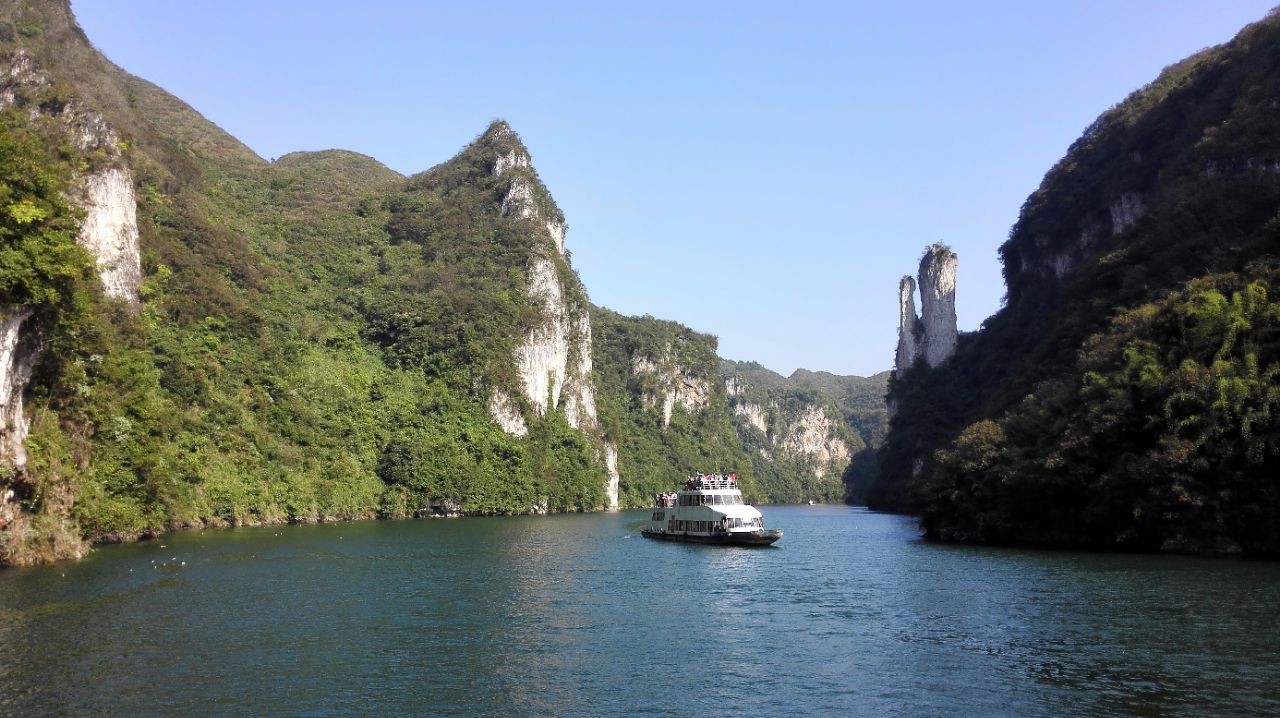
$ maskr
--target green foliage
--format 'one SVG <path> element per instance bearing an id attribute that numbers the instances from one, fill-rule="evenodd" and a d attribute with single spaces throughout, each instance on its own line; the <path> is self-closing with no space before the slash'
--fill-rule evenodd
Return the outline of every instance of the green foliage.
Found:
<path id="1" fill-rule="evenodd" d="M 825 502 L 860 501 L 858 478 L 862 474 L 849 474 L 850 463 L 834 459 L 821 467 L 810 458 L 781 451 L 774 443 L 790 427 L 794 427 L 808 412 L 818 409 L 834 424 L 834 435 L 855 455 L 881 440 L 886 411 L 884 401 L 887 373 L 868 378 L 836 375 L 799 369 L 786 378 L 754 362 L 736 362 L 723 360 L 720 368 L 721 374 L 735 383 L 737 394 L 729 400 L 732 410 L 751 405 L 762 413 L 766 428 L 764 432 L 740 415 L 734 415 L 734 425 L 753 464 L 756 480 L 771 501 L 793 503 L 814 500 Z"/>
<path id="2" fill-rule="evenodd" d="M 1149 511 L 1130 495 L 1141 490 L 1176 492 L 1188 487 L 1182 477 L 1206 467 L 1236 475 L 1232 455 L 1194 452 L 1172 439 L 1205 416 L 1206 387 L 1222 385 L 1222 391 L 1260 391 L 1268 363 L 1260 354 L 1258 380 L 1249 379 L 1247 352 L 1219 364 L 1198 354 L 1199 371 L 1168 358 L 1196 335 L 1150 328 L 1140 342 L 1106 355 L 1128 367 L 1122 377 L 1090 367 L 1104 337 L 1125 336 L 1117 321 L 1135 322 L 1132 311 L 1173 311 L 1165 304 L 1190 291 L 1208 315 L 1217 317 L 1252 280 L 1269 278 L 1280 240 L 1280 186 L 1271 167 L 1280 143 L 1274 120 L 1274 100 L 1280 90 L 1280 18 L 1272 16 L 1243 30 L 1232 43 L 1207 50 L 1168 69 L 1152 84 L 1100 116 L 1028 199 L 1002 251 L 1009 302 L 974 335 L 962 336 L 954 359 L 935 370 L 915 368 L 891 383 L 889 399 L 899 407 L 867 488 L 873 505 L 896 509 L 922 508 L 909 489 L 920 478 L 936 489 L 946 484 L 929 479 L 936 456 L 950 462 L 937 470 L 955 480 L 955 492 L 929 490 L 916 496 L 930 516 L 984 515 L 986 519 L 936 521 L 936 535 L 995 541 L 1024 541 L 1178 548 L 1183 513 L 1165 508 Z M 1106 432 L 1118 442 L 1109 456 L 1104 443 L 1076 439 L 1120 464 L 1157 473 L 1145 481 L 1118 469 L 1106 471 L 1110 484 L 1066 475 L 1067 469 L 1046 465 L 1039 480 L 995 481 L 1005 467 L 1057 460 L 1099 470 L 1096 456 L 1057 452 L 1053 444 L 1067 425 L 1047 407 L 1074 407 L 1086 394 L 1119 423 L 1070 424 Z M 967 429 L 984 421 L 995 421 L 1004 432 L 1004 456 L 974 484 L 957 477 L 964 443 L 978 440 Z M 1113 221 L 1112 208 L 1139 197 L 1142 210 L 1133 224 Z M 1222 527 L 1221 540 L 1261 551 L 1268 542 Z M 1153 437 L 1165 437 L 1168 460 L 1141 459 Z M 1218 285 L 1218 276 L 1233 277 L 1216 297 L 1192 291 L 1198 280 Z M 1214 548 L 1202 524 L 1187 533 L 1188 547 Z M 1118 385 L 1169 408 L 1123 403 Z M 1207 321 L 1201 327 L 1219 342 L 1228 343 L 1228 328 Z M 1046 517 L 1046 510 L 1012 511 L 1014 505 L 1057 507 L 1063 518 Z M 1173 378 L 1188 384 L 1188 403 L 1173 399 Z M 1261 526 L 1264 522 L 1244 504 L 1231 504 L 1231 510 Z M 999 506 L 984 514 L 979 507 L 999 488 Z M 1120 500 L 1103 512 L 1091 497 L 1095 494 Z M 1116 516 L 1142 509 L 1142 526 Z M 1235 426 L 1243 431 L 1246 419 L 1228 412 Z"/>
<path id="3" fill-rule="evenodd" d="M 0 294 L 6 305 L 24 305 L 34 308 L 49 322 L 60 312 L 81 308 L 85 300 L 82 294 L 94 275 L 92 258 L 76 245 L 77 216 L 65 199 L 71 168 L 67 158 L 49 146 L 47 139 L 26 126 L 16 109 L 0 113 Z"/>
<path id="4" fill-rule="evenodd" d="M 770 500 L 754 480 L 750 458 L 743 449 L 730 421 L 718 368 L 715 337 L 694 332 L 681 324 L 649 317 L 626 317 L 605 309 L 592 309 L 594 363 L 596 368 L 598 412 L 607 438 L 615 443 L 619 452 L 618 465 L 621 476 L 620 503 L 624 506 L 652 506 L 653 494 L 677 489 L 688 475 L 697 472 L 732 471 L 738 473 L 749 500 L 760 501 Z M 663 379 L 654 373 L 633 371 L 635 358 L 643 358 L 665 368 L 677 368 L 681 376 L 706 382 L 711 397 L 703 409 L 690 413 L 677 405 L 672 413 L 670 425 L 664 427 L 659 395 L 664 390 Z"/>
<path id="5" fill-rule="evenodd" d="M 1086 344 L 1071 372 L 1042 383 L 1017 407 L 999 421 L 982 420 L 967 427 L 951 447 L 938 453 L 935 470 L 923 487 L 925 528 L 932 535 L 948 539 L 1174 550 L 1280 553 L 1280 305 L 1270 289 L 1279 274 L 1264 272 L 1265 279 L 1229 274 L 1197 279 L 1166 299 L 1123 314 Z"/>

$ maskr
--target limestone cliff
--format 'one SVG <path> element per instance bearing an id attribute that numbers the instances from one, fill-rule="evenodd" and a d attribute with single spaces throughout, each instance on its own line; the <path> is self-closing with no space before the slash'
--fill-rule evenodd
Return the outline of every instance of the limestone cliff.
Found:
<path id="1" fill-rule="evenodd" d="M 14 108 L 25 113 L 29 123 L 46 127 L 52 135 L 61 136 L 87 159 L 73 178 L 69 200 L 85 213 L 76 241 L 95 257 L 103 293 L 138 310 L 141 264 L 133 178 L 119 137 L 100 114 L 75 100 L 49 101 L 46 96 L 57 88 L 49 75 L 24 48 L 19 47 L 0 56 L 0 110 Z M 28 420 L 24 413 L 23 397 L 42 348 L 39 332 L 30 321 L 33 312 L 27 306 L 0 306 L 0 465 L 19 473 L 25 470 Z M 0 527 L 13 518 L 0 516 Z"/>
<path id="2" fill-rule="evenodd" d="M 913 297 L 916 282 L 910 277 L 903 277 L 899 287 L 899 340 L 896 354 L 895 371 L 900 374 L 910 368 L 918 358 L 923 358 L 928 366 L 937 367 L 946 361 L 955 353 L 958 337 L 955 303 L 956 278 L 958 257 L 944 244 L 934 244 L 927 249 L 919 264 L 918 285 L 920 294 L 921 316 L 916 315 Z"/>
<path id="3" fill-rule="evenodd" d="M 735 427 L 744 445 L 752 454 L 756 473 L 779 501 L 801 501 L 808 500 L 835 501 L 844 499 L 842 479 L 854 455 L 867 446 L 852 418 L 837 408 L 840 399 L 831 391 L 843 378 L 798 370 L 791 378 L 784 378 L 753 363 L 724 362 L 722 368 L 726 395 Z"/>
<path id="4" fill-rule="evenodd" d="M 914 297 L 916 289 L 916 282 L 911 276 L 903 276 L 899 286 L 899 304 L 900 310 L 898 334 L 899 338 L 896 352 L 895 367 L 899 373 L 913 366 L 920 353 L 920 335 L 922 330 L 915 306 Z"/>
<path id="5" fill-rule="evenodd" d="M 32 317 L 32 311 L 24 307 L 2 307 L 0 311 L 0 477 L 13 471 L 22 472 L 26 466 L 26 450 L 25 443 L 28 430 L 28 421 L 24 412 L 23 393 L 30 379 L 35 360 L 39 351 L 39 340 L 36 334 L 30 331 L 23 331 L 23 326 Z"/>
<path id="6" fill-rule="evenodd" d="M 709 382 L 703 377 L 697 376 L 687 368 L 680 365 L 673 353 L 671 345 L 667 345 L 659 356 L 637 355 L 632 357 L 632 373 L 642 380 L 641 398 L 646 407 L 660 408 L 663 429 L 670 425 L 673 412 L 677 406 L 687 413 L 694 413 L 707 405 L 711 392 Z"/>
<path id="7" fill-rule="evenodd" d="M 133 176 L 126 160 L 121 139 L 100 113 L 85 107 L 78 101 L 37 104 L 39 93 L 54 85 L 49 76 L 24 49 L 18 48 L 0 60 L 0 109 L 14 105 L 26 110 L 32 118 L 43 116 L 60 124 L 71 143 L 80 151 L 93 158 L 93 162 L 75 178 L 72 200 L 84 210 L 85 217 L 78 240 L 96 259 L 104 294 L 138 308 L 141 266 Z"/>
<path id="8" fill-rule="evenodd" d="M 492 175 L 507 183 L 501 206 L 501 215 L 526 221 L 533 244 L 527 275 L 526 292 L 531 304 L 539 308 L 539 318 L 515 348 L 513 359 L 523 395 L 539 418 L 552 409 L 562 409 L 569 425 L 591 436 L 599 445 L 599 457 L 609 479 L 605 488 L 608 508 L 618 508 L 617 450 L 600 436 L 592 374 L 592 337 L 589 311 L 584 290 L 569 267 L 564 245 L 565 229 L 563 216 L 539 181 L 527 151 L 507 123 L 498 120 L 487 131 L 482 139 L 504 148 L 493 161 Z M 515 401 L 499 389 L 494 389 L 489 406 L 494 418 L 507 433 L 523 437 L 529 431 Z"/>

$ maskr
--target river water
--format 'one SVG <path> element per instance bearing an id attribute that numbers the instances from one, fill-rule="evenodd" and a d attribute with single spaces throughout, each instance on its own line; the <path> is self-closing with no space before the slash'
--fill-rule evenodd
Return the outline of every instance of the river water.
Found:
<path id="1" fill-rule="evenodd" d="M 353 523 L 180 533 L 136 545 L 104 547 L 80 563 L 0 572 L 0 715 L 492 715 L 496 716 L 975 715 L 1280 715 L 1280 563 L 1176 557 L 1064 553 L 943 546 L 921 541 L 911 519 L 843 507 L 765 507 L 767 525 L 786 530 L 774 548 L 751 549 L 653 542 L 638 535 L 648 512 L 538 517 Z"/>

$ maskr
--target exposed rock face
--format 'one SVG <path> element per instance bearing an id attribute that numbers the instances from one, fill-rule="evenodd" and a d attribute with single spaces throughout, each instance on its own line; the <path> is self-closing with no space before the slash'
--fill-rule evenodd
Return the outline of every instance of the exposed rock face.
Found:
<path id="1" fill-rule="evenodd" d="M 823 478 L 829 466 L 833 464 L 847 465 L 851 458 L 851 453 L 848 446 L 836 436 L 834 424 L 821 407 L 811 406 L 805 408 L 797 415 L 789 418 L 780 426 L 782 430 L 775 443 L 779 450 L 790 455 L 803 457 L 812 462 L 814 475 L 819 478 Z"/>
<path id="2" fill-rule="evenodd" d="M 658 387 L 656 391 L 645 391 L 642 395 L 642 400 L 647 407 L 660 406 L 663 419 L 663 428 L 669 427 L 674 408 L 678 405 L 688 413 L 693 413 L 707 404 L 711 394 L 711 389 L 708 380 L 694 376 L 676 362 L 671 347 L 668 346 L 663 356 L 657 359 L 645 356 L 636 356 L 632 358 L 632 371 L 635 376 L 648 376 L 656 379 Z"/>
<path id="3" fill-rule="evenodd" d="M 594 386 L 591 381 L 592 367 L 592 339 L 589 315 L 584 311 L 576 319 L 573 339 L 575 346 L 574 356 L 568 370 L 564 389 L 565 399 L 564 407 L 566 419 L 570 425 L 576 428 L 595 429 L 597 420 Z"/>
<path id="4" fill-rule="evenodd" d="M 529 183 L 523 179 L 516 179 L 511 184 L 503 201 L 501 210 L 503 215 L 526 219 L 536 218 L 537 214 L 533 191 Z"/>
<path id="5" fill-rule="evenodd" d="M 524 436 L 528 434 L 528 427 L 518 402 L 500 389 L 494 389 L 491 395 L 488 407 L 491 414 L 505 433 L 516 436 Z"/>
<path id="6" fill-rule="evenodd" d="M 32 316 L 32 311 L 25 307 L 0 307 L 0 471 L 15 470 L 20 472 L 25 470 L 27 459 L 25 449 L 25 442 L 29 426 L 24 410 L 23 395 L 39 353 L 39 340 L 30 332 L 22 332 L 23 323 Z"/>
<path id="7" fill-rule="evenodd" d="M 923 327 L 923 355 L 929 367 L 937 367 L 951 357 L 955 352 L 958 334 L 955 307 L 955 295 L 958 260 L 953 251 L 941 244 L 933 244 L 921 260 L 919 271 L 919 287 L 921 299 L 921 319 Z"/>
<path id="8" fill-rule="evenodd" d="M 620 476 L 618 468 L 618 456 L 616 447 L 610 442 L 604 441 L 604 454 L 606 471 L 609 478 L 605 488 L 607 507 L 611 510 L 617 510 L 619 506 L 619 492 Z"/>
<path id="9" fill-rule="evenodd" d="M 553 219 L 546 221 L 546 228 L 559 252 L 563 255 L 565 252 L 565 225 L 561 222 Z"/>
<path id="10" fill-rule="evenodd" d="M 19 48 L 5 58 L 0 66 L 0 108 L 7 107 L 16 102 L 19 91 L 23 88 L 35 88 L 50 84 L 50 80 L 45 74 L 38 70 L 35 63 L 25 49 Z"/>
<path id="11" fill-rule="evenodd" d="M 86 215 L 77 242 L 94 254 L 105 295 L 122 300 L 137 308 L 139 304 L 139 291 L 142 275 L 141 271 L 138 230 L 136 218 L 136 201 L 132 176 L 128 169 L 108 168 L 83 179 L 83 205 Z"/>
<path id="12" fill-rule="evenodd" d="M 900 319 L 898 344 L 895 362 L 895 372 L 900 374 L 910 368 L 920 356 L 931 367 L 937 367 L 949 359 L 955 352 L 958 336 L 955 308 L 955 294 L 958 257 L 943 244 L 934 244 L 926 250 L 919 267 L 919 287 L 921 302 L 921 317 L 916 317 L 913 296 L 916 285 L 910 276 L 902 278 L 899 288 Z"/>
<path id="13" fill-rule="evenodd" d="M 533 257 L 527 271 L 527 294 L 531 302 L 541 307 L 541 321 L 531 328 L 516 348 L 514 358 L 523 393 L 538 416 L 545 416 L 549 410 L 562 406 L 568 424 L 596 439 L 599 459 L 605 466 L 608 478 L 605 488 L 608 508 L 617 509 L 619 479 L 616 448 L 600 437 L 592 373 L 592 335 L 588 309 L 568 302 L 567 283 L 577 281 L 574 276 L 562 277 L 554 255 L 549 256 L 541 242 L 535 241 Z M 532 222 L 536 236 L 547 236 L 559 254 L 564 257 L 565 225 L 557 210 L 540 208 L 531 160 L 524 148 L 513 148 L 497 156 L 491 169 L 495 177 L 512 176 L 500 209 L 502 215 Z M 518 436 L 528 435 L 528 427 L 517 401 L 496 389 L 490 398 L 489 411 L 506 433 Z M 491 138 L 505 138 L 514 134 L 506 123 L 496 123 L 490 131 Z"/>
<path id="14" fill-rule="evenodd" d="M 781 399 L 773 398 L 764 390 L 755 390 L 742 376 L 730 375 L 725 378 L 726 392 L 735 427 L 745 446 L 756 452 L 766 460 L 784 459 L 799 460 L 803 471 L 819 479 L 844 470 L 851 460 L 854 451 L 841 435 L 840 427 L 845 423 L 837 411 L 833 417 L 821 403 L 810 395 L 784 393 Z"/>
<path id="15" fill-rule="evenodd" d="M 53 110 L 33 103 L 25 106 L 34 119 L 43 114 L 61 125 L 70 144 L 82 151 L 93 151 L 107 162 L 94 171 L 74 177 L 70 200 L 86 213 L 77 241 L 94 255 L 105 294 L 138 308 L 141 268 L 133 177 L 126 165 L 120 140 L 101 114 L 81 107 L 77 102 L 65 102 Z M 0 474 L 26 471 L 26 442 L 29 426 L 22 399 L 41 349 L 40 336 L 26 323 L 33 315 L 28 307 L 0 305 Z M 0 108 L 31 100 L 28 94 L 52 84 L 50 79 L 24 50 L 19 49 L 0 60 Z M 18 506 L 12 502 L 13 491 L 0 486 L 0 527 L 9 525 L 17 515 Z"/>
<path id="16" fill-rule="evenodd" d="M 559 275 L 552 259 L 537 256 L 529 268 L 527 289 L 530 299 L 543 306 L 543 321 L 531 329 L 515 352 L 515 361 L 525 394 L 539 416 L 545 416 L 549 406 L 558 406 L 568 367 L 570 344 L 569 332 L 571 323 Z"/>
<path id="17" fill-rule="evenodd" d="M 508 153 L 499 156 L 495 162 L 492 173 L 496 176 L 501 176 L 508 170 L 515 167 L 526 168 L 531 168 L 531 161 L 528 155 L 512 148 Z"/>
<path id="18" fill-rule="evenodd" d="M 767 439 L 768 433 L 767 417 L 763 408 L 756 404 L 749 402 L 744 402 L 733 405 L 733 410 L 734 414 L 744 419 L 748 425 L 758 429 Z"/>
<path id="19" fill-rule="evenodd" d="M 1140 194 L 1130 192 L 1124 194 L 1109 206 L 1112 223 L 1112 231 L 1113 235 L 1122 233 L 1134 225 L 1145 213 L 1146 208 Z"/>
<path id="20" fill-rule="evenodd" d="M 916 287 L 915 280 L 909 276 L 905 276 L 900 280 L 899 294 L 900 318 L 898 334 L 899 338 L 896 352 L 895 371 L 900 373 L 913 366 L 919 356 L 920 348 L 919 335 L 922 329 L 915 307 L 914 298 Z"/>
<path id="21" fill-rule="evenodd" d="M 141 270 L 133 177 L 124 159 L 119 137 L 100 113 L 83 108 L 76 102 L 66 102 L 56 111 L 31 106 L 30 112 L 53 117 L 63 125 L 72 144 L 82 151 L 97 151 L 107 158 L 110 165 L 89 174 L 75 177 L 71 200 L 85 211 L 85 219 L 77 241 L 95 256 L 105 294 L 138 308 Z M 23 49 L 18 49 L 0 62 L 0 109 L 16 102 L 22 94 L 51 84 L 51 80 Z"/>

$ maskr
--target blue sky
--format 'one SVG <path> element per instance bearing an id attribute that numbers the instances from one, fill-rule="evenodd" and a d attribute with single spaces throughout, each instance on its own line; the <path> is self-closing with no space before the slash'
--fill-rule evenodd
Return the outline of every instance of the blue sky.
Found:
<path id="1" fill-rule="evenodd" d="M 1042 175 L 1095 117 L 1183 56 L 1230 39 L 1240 27 L 1265 15 L 1273 0 L 1074 2 L 673 2 L 620 3 L 263 1 L 73 0 L 73 8 L 92 42 L 121 67 L 165 87 L 268 159 L 297 150 L 350 148 L 408 175 L 448 159 L 499 116 L 508 120 L 529 146 L 535 166 L 568 217 L 568 249 L 593 301 L 617 311 L 673 319 L 719 337 L 722 357 L 759 362 L 786 375 L 798 367 L 864 376 L 891 367 L 896 335 L 896 286 L 930 242 L 945 241 L 960 255 L 957 305 L 961 329 L 973 329 L 998 308 L 1004 292 L 996 251 Z"/>

